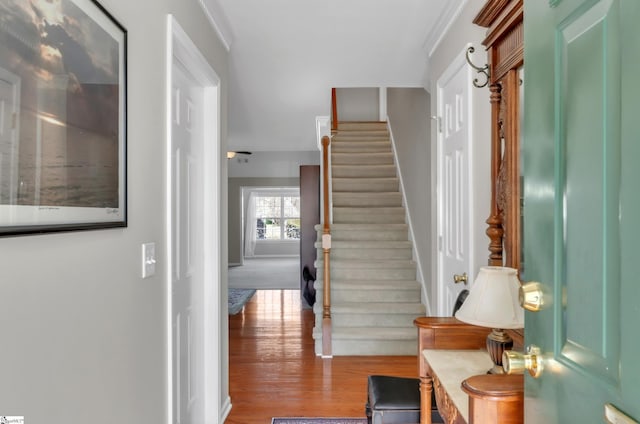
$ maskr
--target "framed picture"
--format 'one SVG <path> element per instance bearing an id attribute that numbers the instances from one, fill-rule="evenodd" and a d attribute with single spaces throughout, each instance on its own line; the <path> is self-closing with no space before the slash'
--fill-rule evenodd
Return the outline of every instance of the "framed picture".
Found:
<path id="1" fill-rule="evenodd" d="M 96 2 L 91 0 L 2 0 L 0 7 L 0 236 L 39 232 L 78 230 L 126 226 L 127 207 L 126 180 L 126 63 L 127 31 Z"/>

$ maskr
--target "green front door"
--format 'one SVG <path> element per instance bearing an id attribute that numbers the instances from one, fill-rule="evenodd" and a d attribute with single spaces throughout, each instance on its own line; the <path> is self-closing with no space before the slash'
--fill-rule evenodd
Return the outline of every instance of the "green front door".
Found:
<path id="1" fill-rule="evenodd" d="M 551 306 L 537 313 L 526 312 L 526 345 L 538 345 L 543 353 L 544 371 L 538 380 L 527 375 L 525 386 L 525 415 L 527 423 L 603 423 L 605 414 L 605 405 L 609 404 L 640 422 L 640 0 L 525 0 L 525 76 L 523 148 L 524 190 L 524 281 L 539 281 L 547 288 L 552 300 Z"/>

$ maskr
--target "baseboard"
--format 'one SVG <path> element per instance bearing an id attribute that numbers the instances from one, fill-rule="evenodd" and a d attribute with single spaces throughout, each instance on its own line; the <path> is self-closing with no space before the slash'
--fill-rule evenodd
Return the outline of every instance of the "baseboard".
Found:
<path id="1" fill-rule="evenodd" d="M 230 263 L 229 262 L 228 267 L 235 267 L 240 266 L 243 264 L 238 262 L 236 263 L 235 261 L 234 263 Z"/>
<path id="2" fill-rule="evenodd" d="M 227 397 L 223 403 L 221 410 L 219 419 L 218 423 L 224 423 L 231 411 L 232 407 L 231 400 L 229 396 L 227 396 Z"/>

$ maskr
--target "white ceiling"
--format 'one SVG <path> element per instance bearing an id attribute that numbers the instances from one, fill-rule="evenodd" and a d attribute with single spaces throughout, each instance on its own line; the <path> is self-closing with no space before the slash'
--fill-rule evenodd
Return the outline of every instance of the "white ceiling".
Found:
<path id="1" fill-rule="evenodd" d="M 269 151 L 316 150 L 315 116 L 330 115 L 331 87 L 424 87 L 428 70 L 428 57 L 439 36 L 466 0 L 201 0 L 209 12 L 219 32 L 229 47 L 230 67 L 228 142 L 230 150 Z"/>

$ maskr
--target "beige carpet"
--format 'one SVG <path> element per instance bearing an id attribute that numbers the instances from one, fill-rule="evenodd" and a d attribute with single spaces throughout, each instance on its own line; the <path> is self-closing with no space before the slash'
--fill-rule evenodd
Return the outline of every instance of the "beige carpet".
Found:
<path id="1" fill-rule="evenodd" d="M 258 289 L 299 289 L 301 279 L 299 266 L 299 257 L 276 257 L 272 258 L 255 258 L 245 259 L 244 265 L 229 268 L 228 274 L 229 288 Z"/>

